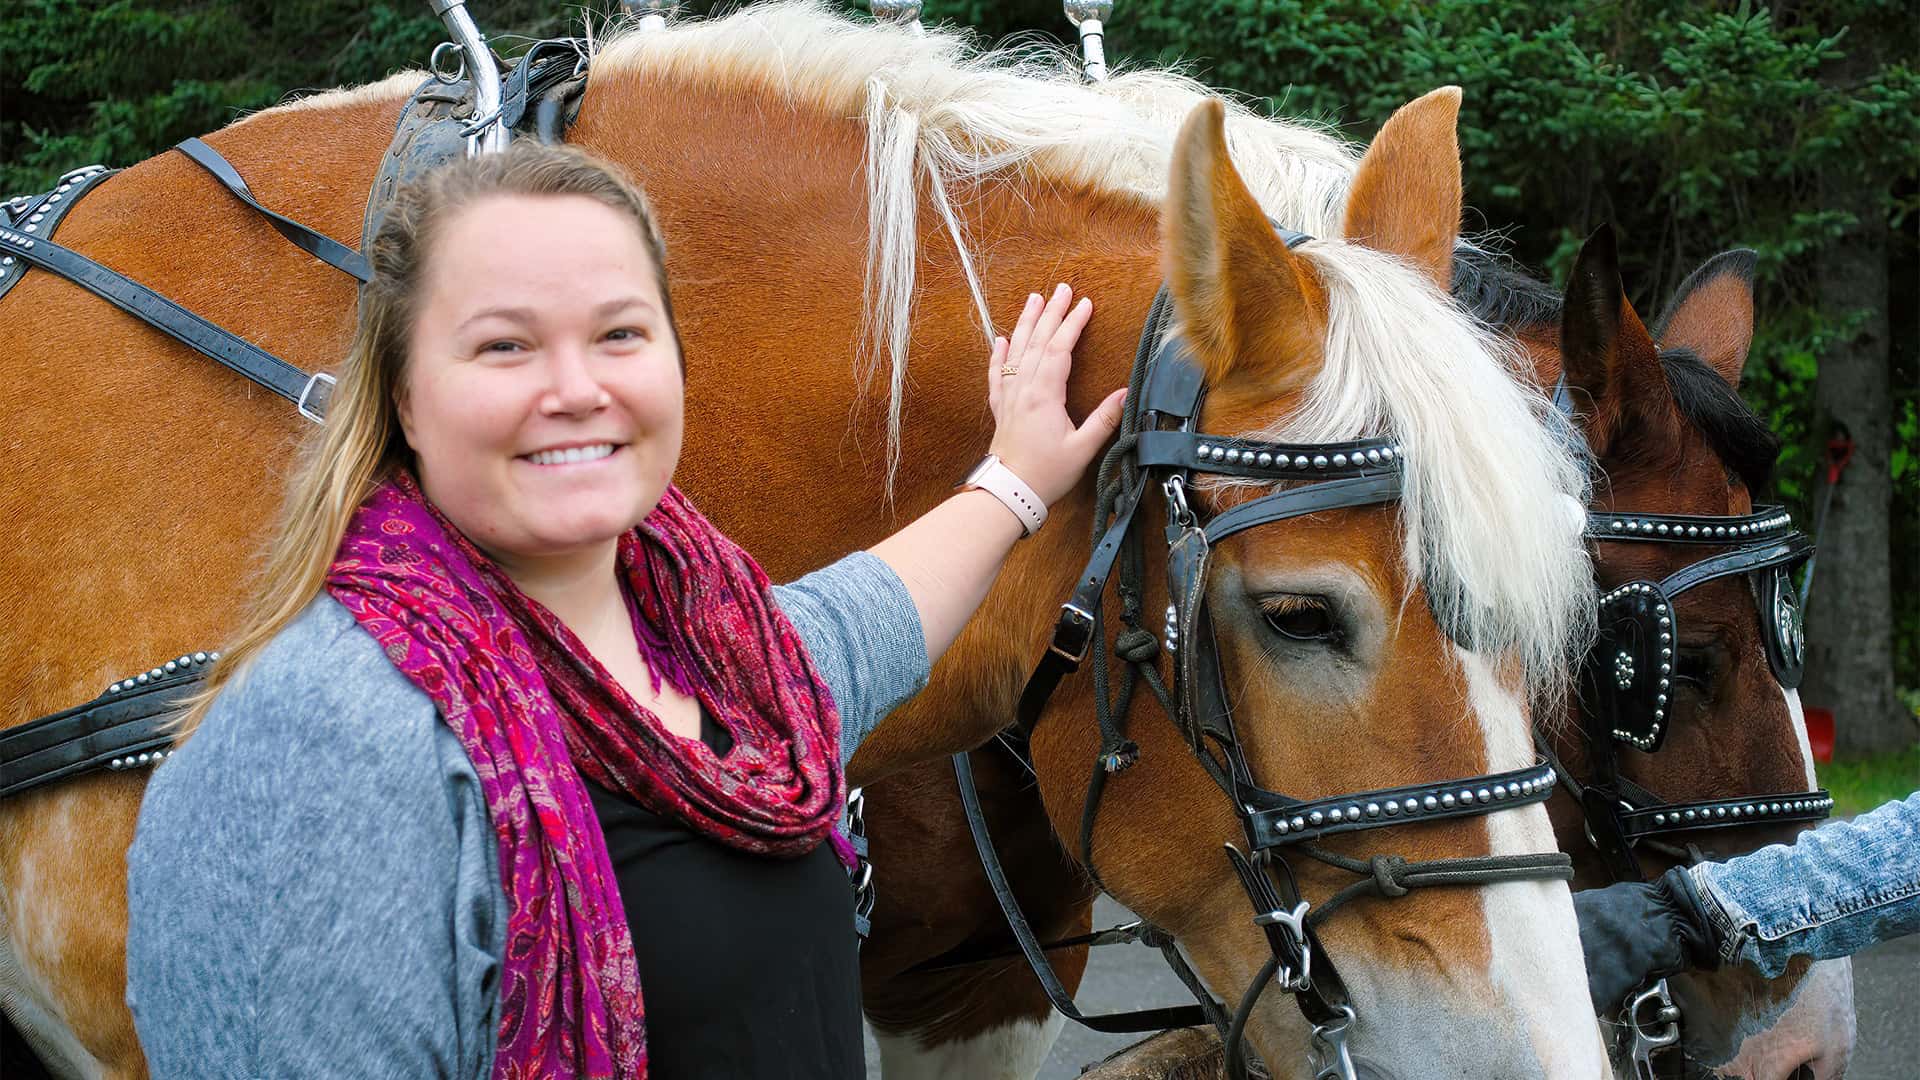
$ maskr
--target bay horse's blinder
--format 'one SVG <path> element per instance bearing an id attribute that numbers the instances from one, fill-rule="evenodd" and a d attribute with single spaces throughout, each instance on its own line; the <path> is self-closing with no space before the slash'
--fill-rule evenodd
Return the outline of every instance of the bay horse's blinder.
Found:
<path id="1" fill-rule="evenodd" d="M 1764 649 L 1772 675 L 1785 690 L 1797 688 L 1804 669 L 1804 646 L 1799 607 L 1789 571 L 1811 558 L 1815 546 L 1780 506 L 1760 506 L 1747 515 L 1696 515 L 1589 511 L 1585 537 L 1593 543 L 1631 542 L 1707 546 L 1726 549 L 1689 564 L 1658 581 L 1638 580 L 1623 584 L 1599 596 L 1597 637 L 1580 668 L 1579 689 L 1583 731 L 1594 774 L 1581 786 L 1556 759 L 1554 764 L 1584 807 L 1592 842 L 1616 880 L 1640 880 L 1643 874 L 1632 848 L 1643 839 L 1664 834 L 1756 824 L 1820 821 L 1830 815 L 1834 800 L 1824 788 L 1673 804 L 1620 774 L 1617 743 L 1648 754 L 1659 751 L 1670 731 L 1674 665 L 1680 634 L 1674 598 L 1705 583 L 1737 576 L 1747 578 L 1758 608 Z M 1695 861 L 1692 851 L 1664 844 L 1661 850 L 1684 862 Z"/>

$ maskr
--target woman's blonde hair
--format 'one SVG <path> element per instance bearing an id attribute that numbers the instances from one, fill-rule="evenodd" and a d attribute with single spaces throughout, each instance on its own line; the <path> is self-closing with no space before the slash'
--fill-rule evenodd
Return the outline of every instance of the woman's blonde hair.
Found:
<path id="1" fill-rule="evenodd" d="M 275 536 L 265 550 L 254 593 L 209 680 L 173 722 L 178 746 L 194 732 L 215 696 L 321 593 L 338 548 L 357 508 L 394 470 L 414 463 L 397 415 L 405 384 L 408 345 L 428 259 L 438 229 L 455 214 L 481 200 L 501 196 L 584 196 L 630 217 L 647 247 L 668 326 L 674 325 L 662 244 L 646 196 L 614 166 L 573 148 L 529 142 L 436 169 L 398 192 L 367 252 L 373 275 L 360 291 L 355 334 L 327 405 L 326 418 L 301 451 Z"/>

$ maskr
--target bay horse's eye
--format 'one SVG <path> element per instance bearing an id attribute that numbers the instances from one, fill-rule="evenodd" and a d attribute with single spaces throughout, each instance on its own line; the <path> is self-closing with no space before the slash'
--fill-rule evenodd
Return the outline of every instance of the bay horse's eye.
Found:
<path id="1" fill-rule="evenodd" d="M 1673 677 L 1678 682 L 1689 685 L 1700 694 L 1710 695 L 1714 685 L 1716 669 L 1715 657 L 1711 649 L 1690 649 L 1683 647 L 1678 650 L 1675 660 Z"/>
<path id="2" fill-rule="evenodd" d="M 1335 641 L 1340 637 L 1325 600 L 1319 597 L 1290 594 L 1263 597 L 1259 602 L 1263 618 L 1276 633 L 1295 641 Z"/>

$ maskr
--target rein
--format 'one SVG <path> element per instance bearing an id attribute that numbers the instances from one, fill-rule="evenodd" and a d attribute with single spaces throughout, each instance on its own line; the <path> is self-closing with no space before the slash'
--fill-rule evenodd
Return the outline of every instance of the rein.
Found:
<path id="1" fill-rule="evenodd" d="M 1401 448 L 1385 437 L 1326 444 L 1284 444 L 1204 434 L 1196 430 L 1205 379 L 1178 335 L 1170 333 L 1171 299 L 1163 285 L 1150 310 L 1138 346 L 1121 430 L 1098 469 L 1092 556 L 1060 611 L 1052 641 L 1019 699 L 1018 727 L 1030 734 L 1061 679 L 1078 669 L 1097 639 L 1105 647 L 1105 591 L 1114 583 L 1122 626 L 1110 648 L 1126 670 L 1116 691 L 1104 658 L 1092 670 L 1100 748 L 1091 771 L 1079 832 L 1079 861 L 1098 885 L 1092 837 L 1107 780 L 1138 762 L 1139 748 L 1124 729 L 1134 696 L 1143 682 L 1239 818 L 1246 846 L 1224 845 L 1271 955 L 1230 1014 L 1200 983 L 1163 930 L 1145 929 L 1200 1004 L 1084 1018 L 1061 986 L 1013 897 L 986 832 L 965 755 L 955 755 L 955 769 L 982 862 L 1018 943 L 1055 1007 L 1071 1019 L 1102 1031 L 1138 1031 L 1207 1020 L 1221 1033 L 1229 1076 L 1249 1076 L 1242 1036 L 1269 982 L 1289 993 L 1311 1026 L 1315 1080 L 1352 1080 L 1355 1072 L 1346 1042 L 1359 1017 L 1314 930 L 1331 913 L 1360 896 L 1399 897 L 1416 888 L 1572 877 L 1570 857 L 1559 852 L 1409 862 L 1397 856 L 1348 859 L 1310 843 L 1320 837 L 1411 822 L 1473 816 L 1544 802 L 1556 780 L 1544 759 L 1523 770 L 1304 801 L 1257 784 L 1234 725 L 1204 596 L 1213 545 L 1241 531 L 1327 510 L 1394 502 L 1400 495 Z M 1144 627 L 1146 542 L 1137 512 L 1156 489 L 1165 498 L 1169 603 L 1162 640 Z M 1187 498 L 1197 472 L 1296 483 L 1203 520 Z M 1315 909 L 1300 895 L 1287 849 L 1361 876 Z M 1163 647 L 1172 659 L 1174 682 L 1169 688 L 1158 666 Z M 1281 229 L 1290 247 L 1310 238 Z"/>

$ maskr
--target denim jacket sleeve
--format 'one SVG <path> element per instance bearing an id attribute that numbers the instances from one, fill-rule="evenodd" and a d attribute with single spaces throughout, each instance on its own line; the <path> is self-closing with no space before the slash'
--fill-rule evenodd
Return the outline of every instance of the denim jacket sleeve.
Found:
<path id="1" fill-rule="evenodd" d="M 862 739 L 891 711 L 925 686 L 931 669 L 918 610 L 897 574 L 882 560 L 866 552 L 856 552 L 827 567 L 773 590 L 776 602 L 793 623 L 841 713 L 841 763 L 850 760 Z"/>
<path id="2" fill-rule="evenodd" d="M 1794 955 L 1805 954 L 1816 960 L 1846 956 L 1882 941 L 1920 931 L 1920 791 L 1849 821 L 1833 822 L 1801 834 L 1793 845 L 1772 845 L 1722 863 L 1701 863 L 1689 871 L 1723 940 L 1722 961 L 1744 963 L 1770 979 L 1780 974 Z"/>

